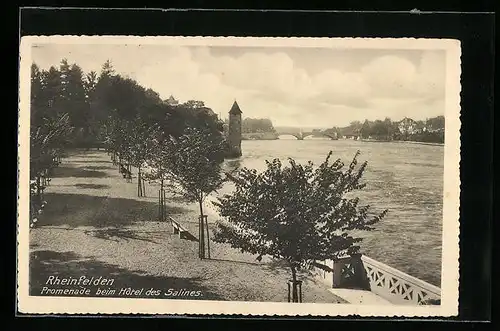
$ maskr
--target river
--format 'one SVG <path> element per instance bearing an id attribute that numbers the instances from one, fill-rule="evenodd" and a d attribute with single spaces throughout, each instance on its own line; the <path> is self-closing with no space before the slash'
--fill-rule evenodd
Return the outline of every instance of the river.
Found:
<path id="1" fill-rule="evenodd" d="M 374 231 L 362 233 L 364 239 L 361 244 L 362 252 L 377 260 L 440 287 L 441 269 L 443 187 L 444 155 L 444 146 L 383 142 L 368 142 L 349 140 L 306 139 L 301 141 L 293 139 L 267 140 L 246 140 L 242 142 L 243 155 L 239 160 L 226 160 L 226 168 L 245 167 L 265 170 L 265 160 L 276 158 L 286 161 L 289 156 L 299 162 L 313 161 L 317 166 L 324 160 L 330 150 L 333 151 L 332 161 L 340 157 L 348 165 L 357 151 L 361 151 L 358 161 L 369 161 L 362 180 L 367 184 L 363 190 L 359 191 L 360 205 L 369 204 L 376 210 L 388 209 L 388 213 L 384 219 L 377 224 Z M 228 192 L 229 186 L 220 193 Z"/>

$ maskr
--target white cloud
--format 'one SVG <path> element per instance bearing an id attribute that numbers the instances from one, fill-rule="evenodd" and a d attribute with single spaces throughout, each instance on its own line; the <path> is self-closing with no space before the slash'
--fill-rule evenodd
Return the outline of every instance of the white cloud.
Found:
<path id="1" fill-rule="evenodd" d="M 314 97 L 321 101 L 334 105 L 356 106 L 364 103 L 371 92 L 372 87 L 368 85 L 364 78 L 361 74 L 348 72 L 347 73 L 336 70 L 326 70 L 312 77 L 313 87 L 315 93 Z"/>
<path id="2" fill-rule="evenodd" d="M 411 90 L 417 71 L 413 63 L 408 60 L 395 56 L 384 56 L 375 59 L 361 69 L 361 74 L 366 82 L 372 87 L 372 92 L 373 96 L 395 97 L 393 98 L 405 97 L 411 94 Z"/>
<path id="3" fill-rule="evenodd" d="M 427 51 L 423 53 L 420 64 L 416 86 L 417 91 L 422 95 L 437 98 L 444 96 L 445 90 L 445 57 L 436 52 Z"/>
<path id="4" fill-rule="evenodd" d="M 434 52 L 423 52 L 420 63 L 415 63 L 405 58 L 390 55 L 374 58 L 356 71 L 348 71 L 326 62 L 322 64 L 324 71 L 313 73 L 295 63 L 292 56 L 282 51 L 272 52 L 255 51 L 244 53 L 240 56 L 213 56 L 207 48 L 192 48 L 164 46 L 145 46 L 49 45 L 35 49 L 33 55 L 35 62 L 44 68 L 57 64 L 65 56 L 70 63 L 78 63 L 85 71 L 98 70 L 107 59 L 111 60 L 117 72 L 135 79 L 144 86 L 158 91 L 163 99 L 171 94 L 182 101 L 193 99 L 202 100 L 217 113 L 227 113 L 236 98 L 246 117 L 269 117 L 278 125 L 330 126 L 347 124 L 353 120 L 374 119 L 389 116 L 396 120 L 408 115 L 417 119 L 443 114 L 444 82 L 444 55 Z M 310 61 L 317 61 L 311 52 Z"/>

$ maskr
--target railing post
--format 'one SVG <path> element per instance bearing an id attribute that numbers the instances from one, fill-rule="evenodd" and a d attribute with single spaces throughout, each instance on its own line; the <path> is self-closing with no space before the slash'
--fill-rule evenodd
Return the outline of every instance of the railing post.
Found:
<path id="1" fill-rule="evenodd" d="M 364 290 L 370 290 L 370 284 L 361 256 L 363 255 L 359 254 L 355 254 L 351 256 L 351 264 L 353 268 L 356 286 Z"/>
<path id="2" fill-rule="evenodd" d="M 344 259 L 336 259 L 334 260 L 333 261 L 333 270 L 332 274 L 333 278 L 332 285 L 333 288 L 338 288 L 342 287 L 343 279 L 343 270 L 345 263 Z"/>

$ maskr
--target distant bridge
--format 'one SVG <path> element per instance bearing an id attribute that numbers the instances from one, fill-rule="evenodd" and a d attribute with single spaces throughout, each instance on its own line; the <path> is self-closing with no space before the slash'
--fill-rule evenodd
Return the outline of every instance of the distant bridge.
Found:
<path id="1" fill-rule="evenodd" d="M 318 131 L 304 132 L 302 130 L 294 131 L 289 130 L 291 131 L 289 131 L 277 131 L 277 135 L 279 136 L 284 135 L 288 135 L 293 136 L 298 140 L 302 140 L 307 137 L 327 137 L 333 140 L 339 139 L 335 133 L 327 133 L 322 131 Z"/>

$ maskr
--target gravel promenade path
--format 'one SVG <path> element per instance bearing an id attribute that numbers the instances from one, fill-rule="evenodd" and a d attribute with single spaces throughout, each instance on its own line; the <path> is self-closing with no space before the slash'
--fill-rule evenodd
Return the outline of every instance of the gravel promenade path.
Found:
<path id="1" fill-rule="evenodd" d="M 157 222 L 158 208 L 157 201 L 158 187 L 146 183 L 146 197 L 138 198 L 136 192 L 137 186 L 135 169 L 132 183 L 127 183 L 104 151 L 82 151 L 71 153 L 55 171 L 51 184 L 46 191 L 45 199 L 48 203 L 35 228 L 30 230 L 30 295 L 39 295 L 50 276 L 79 278 L 83 276 L 88 277 L 112 279 L 112 283 L 98 288 L 108 296 L 119 296 L 118 291 L 122 288 L 144 289 L 137 297 L 146 297 L 146 291 L 151 288 L 162 291 L 158 298 L 173 298 L 186 299 L 186 290 L 192 296 L 188 299 L 287 302 L 287 281 L 290 276 L 289 271 L 277 262 L 269 260 L 256 261 L 254 256 L 242 253 L 225 245 L 210 242 L 211 259 L 198 260 L 197 227 L 198 212 L 194 204 L 184 204 L 172 198 L 167 199 L 168 213 L 180 223 L 192 234 L 192 238 L 182 239 L 172 233 L 171 223 Z M 303 275 L 303 302 L 332 303 L 344 301 L 328 291 L 325 286 L 308 275 Z M 215 222 L 217 216 L 210 210 L 209 224 Z"/>

